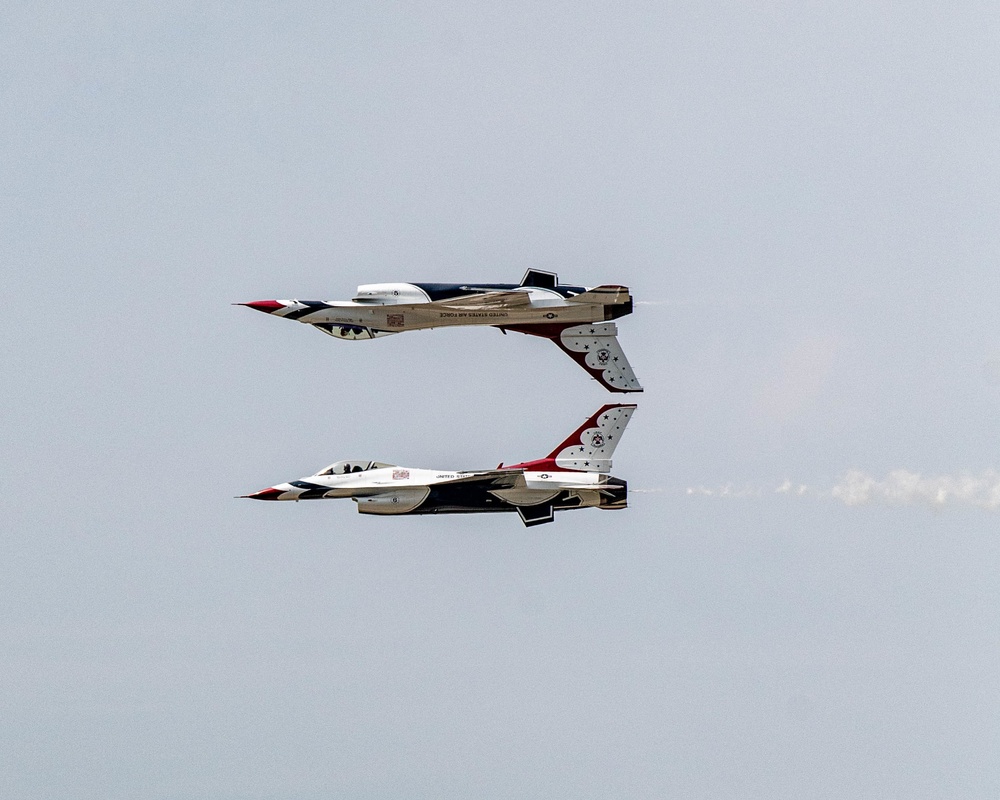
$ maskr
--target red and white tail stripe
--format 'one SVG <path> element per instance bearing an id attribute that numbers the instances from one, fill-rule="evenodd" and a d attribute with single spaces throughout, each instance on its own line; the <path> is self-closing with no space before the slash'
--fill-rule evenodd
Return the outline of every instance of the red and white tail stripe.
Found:
<path id="1" fill-rule="evenodd" d="M 616 404 L 604 406 L 568 437 L 545 458 L 510 466 L 506 469 L 523 469 L 527 471 L 564 471 L 609 472 L 612 465 L 612 456 L 636 407 L 634 404 Z"/>

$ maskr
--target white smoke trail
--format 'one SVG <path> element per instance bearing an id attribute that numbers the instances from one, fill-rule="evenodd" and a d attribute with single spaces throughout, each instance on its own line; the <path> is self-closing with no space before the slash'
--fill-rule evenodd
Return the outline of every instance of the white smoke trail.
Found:
<path id="1" fill-rule="evenodd" d="M 633 304 L 637 306 L 664 306 L 694 308 L 707 306 L 715 308 L 747 308 L 773 304 L 779 298 L 768 296 L 714 296 L 710 297 L 702 296 L 675 297 L 668 299 L 633 300 Z"/>
<path id="2" fill-rule="evenodd" d="M 802 484 L 793 484 L 790 480 L 786 480 L 784 483 L 775 489 L 775 493 L 788 494 L 794 494 L 799 496 L 803 496 L 809 494 L 815 494 L 816 490 L 812 489 L 806 485 Z"/>
<path id="3" fill-rule="evenodd" d="M 1000 509 L 1000 473 L 993 470 L 988 470 L 978 475 L 964 473 L 957 476 L 926 476 L 905 470 L 893 470 L 884 479 L 879 480 L 860 470 L 850 470 L 830 491 L 830 496 L 848 506 L 856 506 L 876 504 L 897 505 L 923 505 L 935 508 L 947 506 L 967 506 L 990 510 Z"/>
<path id="4" fill-rule="evenodd" d="M 637 488 L 629 487 L 629 494 L 679 494 L 738 498 L 761 497 L 765 490 L 748 486 L 742 487 L 736 487 L 731 484 L 716 488 L 701 487 L 678 488 L 650 487 Z"/>
<path id="5" fill-rule="evenodd" d="M 876 505 L 897 506 L 924 506 L 934 509 L 949 507 L 970 507 L 993 511 L 1000 510 L 1000 472 L 990 469 L 979 474 L 963 473 L 954 476 L 944 475 L 928 476 L 902 469 L 889 472 L 882 480 L 860 470 L 848 470 L 831 488 L 821 488 L 787 480 L 772 490 L 747 486 L 742 488 L 726 485 L 718 488 L 690 487 L 684 491 L 689 496 L 721 497 L 738 499 L 760 497 L 770 493 L 792 496 L 831 499 L 852 507 Z"/>
<path id="6" fill-rule="evenodd" d="M 647 487 L 637 488 L 630 486 L 628 490 L 630 494 L 662 494 L 696 496 L 713 497 L 723 497 L 740 499 L 747 498 L 758 498 L 771 491 L 770 489 L 755 487 L 749 485 L 740 487 L 730 484 L 713 488 L 704 486 L 690 487 Z"/>
<path id="7" fill-rule="evenodd" d="M 739 499 L 762 496 L 763 492 L 761 489 L 748 486 L 737 487 L 730 484 L 713 489 L 705 487 L 695 487 L 686 489 L 686 494 L 691 495 L 726 497 Z"/>

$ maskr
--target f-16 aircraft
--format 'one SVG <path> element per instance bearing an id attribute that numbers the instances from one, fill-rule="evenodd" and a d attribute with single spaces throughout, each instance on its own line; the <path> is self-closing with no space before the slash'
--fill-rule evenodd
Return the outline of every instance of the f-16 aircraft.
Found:
<path id="1" fill-rule="evenodd" d="M 550 339 L 613 393 L 643 391 L 617 340 L 617 326 L 611 321 L 633 312 L 633 301 L 626 286 L 604 285 L 592 288 L 559 284 L 557 274 L 528 269 L 520 285 L 499 284 L 384 283 L 359 286 L 355 297 L 350 301 L 264 300 L 237 304 L 277 316 L 306 323 L 334 337 L 347 340 L 366 340 L 406 331 L 448 326 L 487 325 Z"/>
<path id="2" fill-rule="evenodd" d="M 544 458 L 489 470 L 471 471 L 449 471 L 400 467 L 382 462 L 360 459 L 340 460 L 311 476 L 274 486 L 243 497 L 261 500 L 298 500 L 348 497 L 356 501 L 359 513 L 387 515 L 500 512 L 517 512 L 526 527 L 552 522 L 556 511 L 580 508 L 622 509 L 627 506 L 627 482 L 609 475 L 612 455 L 636 406 L 620 404 L 604 406 Z"/>

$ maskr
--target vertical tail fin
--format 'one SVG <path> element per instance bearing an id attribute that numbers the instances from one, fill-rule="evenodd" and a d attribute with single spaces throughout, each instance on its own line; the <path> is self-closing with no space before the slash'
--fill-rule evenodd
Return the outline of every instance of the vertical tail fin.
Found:
<path id="1" fill-rule="evenodd" d="M 598 322 L 581 325 L 567 324 L 507 325 L 496 326 L 505 332 L 509 330 L 550 339 L 610 391 L 622 393 L 641 392 L 642 388 L 617 340 L 617 326 L 612 322 Z"/>
<path id="2" fill-rule="evenodd" d="M 557 338 L 553 338 L 554 342 L 608 389 L 613 392 L 641 392 L 642 388 L 617 340 L 617 325 L 609 322 L 572 326 L 562 330 Z"/>
<path id="3" fill-rule="evenodd" d="M 637 405 L 631 404 L 615 404 L 604 406 L 554 449 L 546 458 L 511 466 L 506 469 L 545 470 L 568 470 L 606 473 L 610 471 L 612 464 L 611 458 Z"/>

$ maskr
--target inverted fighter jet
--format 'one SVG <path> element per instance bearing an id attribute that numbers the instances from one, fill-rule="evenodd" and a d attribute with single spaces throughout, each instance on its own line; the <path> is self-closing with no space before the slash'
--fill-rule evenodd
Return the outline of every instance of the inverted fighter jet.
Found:
<path id="1" fill-rule="evenodd" d="M 449 326 L 486 325 L 550 339 L 613 393 L 643 391 L 617 340 L 617 326 L 611 321 L 633 312 L 633 301 L 626 286 L 604 285 L 592 288 L 559 284 L 557 274 L 528 269 L 521 284 L 476 284 L 394 283 L 361 285 L 352 301 L 266 300 L 238 304 L 277 316 L 306 323 L 334 337 L 346 340 L 367 340 L 405 331 Z"/>
<path id="2" fill-rule="evenodd" d="M 243 497 L 261 500 L 298 500 L 348 497 L 356 501 L 359 513 L 386 515 L 500 512 L 517 512 L 526 527 L 552 522 L 556 511 L 579 508 L 624 509 L 627 505 L 627 482 L 609 475 L 612 455 L 636 405 L 605 405 L 545 458 L 490 470 L 472 471 L 449 471 L 400 467 L 386 463 L 362 459 L 340 460 L 311 476 L 274 486 Z"/>

